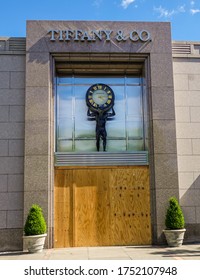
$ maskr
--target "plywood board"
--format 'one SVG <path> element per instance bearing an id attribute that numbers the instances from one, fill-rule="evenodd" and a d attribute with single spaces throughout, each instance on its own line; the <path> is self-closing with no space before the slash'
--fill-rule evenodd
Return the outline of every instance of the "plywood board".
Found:
<path id="1" fill-rule="evenodd" d="M 149 170 L 147 166 L 123 167 L 114 167 L 104 168 L 98 167 L 94 168 L 58 169 L 55 172 L 55 247 L 83 246 L 129 245 L 151 244 L 151 230 L 150 207 Z"/>
<path id="2" fill-rule="evenodd" d="M 129 245 L 150 244 L 151 242 L 150 212 L 149 179 L 148 174 L 148 169 L 145 167 L 135 167 L 133 168 L 121 168 L 112 170 L 110 186 L 111 190 L 111 243 L 114 245 Z"/>
<path id="3" fill-rule="evenodd" d="M 74 222 L 75 226 L 74 231 L 74 246 L 98 246 L 109 245 L 109 206 L 109 197 L 108 190 L 109 192 L 108 183 L 108 171 L 104 170 L 103 175 L 101 170 L 95 169 L 88 169 L 87 171 L 83 170 L 78 170 L 74 171 L 74 182 L 76 182 L 74 188 L 74 198 L 75 196 L 74 213 L 75 217 Z"/>
<path id="4" fill-rule="evenodd" d="M 54 246 L 55 248 L 64 247 L 68 247 L 72 246 L 72 214 L 71 197 L 70 192 L 71 194 L 72 180 L 72 172 L 67 172 L 64 170 L 56 170 L 55 175 L 54 201 Z"/>

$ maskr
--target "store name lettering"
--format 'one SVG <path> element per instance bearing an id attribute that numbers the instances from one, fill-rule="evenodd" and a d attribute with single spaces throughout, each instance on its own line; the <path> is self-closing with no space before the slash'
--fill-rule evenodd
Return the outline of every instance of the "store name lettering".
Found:
<path id="1" fill-rule="evenodd" d="M 68 41 L 83 42 L 85 41 L 90 42 L 96 42 L 97 40 L 102 41 L 104 40 L 108 42 L 114 39 L 118 42 L 124 42 L 128 40 L 135 42 L 139 41 L 146 42 L 151 40 L 151 37 L 149 32 L 145 30 L 137 31 L 139 30 L 133 30 L 128 33 L 128 34 L 121 30 L 117 30 L 119 31 L 115 32 L 112 30 L 95 30 L 87 31 L 78 29 L 76 30 L 66 29 L 68 30 L 57 30 L 53 29 L 48 31 L 48 34 L 50 34 L 50 41 L 53 42 L 57 41 L 62 42 L 70 42 Z"/>

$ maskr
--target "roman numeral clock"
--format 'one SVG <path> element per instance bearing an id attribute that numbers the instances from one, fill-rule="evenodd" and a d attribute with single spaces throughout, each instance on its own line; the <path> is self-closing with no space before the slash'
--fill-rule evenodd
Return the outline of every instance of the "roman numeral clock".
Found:
<path id="1" fill-rule="evenodd" d="M 106 122 L 107 120 L 111 120 L 115 113 L 114 109 L 113 109 L 115 97 L 113 90 L 107 85 L 103 84 L 99 83 L 101 84 L 95 84 L 93 85 L 87 90 L 86 95 L 86 103 L 88 107 L 88 110 L 87 115 L 90 119 L 91 120 L 96 120 L 96 145 L 97 151 L 100 151 L 100 139 L 104 140 L 103 141 L 103 150 L 105 153 L 106 149 L 106 139 L 107 135 L 106 128 Z"/>
<path id="2" fill-rule="evenodd" d="M 114 93 L 112 89 L 108 86 L 104 84 L 94 84 L 87 90 L 86 97 L 86 101 L 87 105 L 92 111 L 96 111 L 100 110 L 104 111 L 104 112 L 109 110 L 114 104 Z"/>

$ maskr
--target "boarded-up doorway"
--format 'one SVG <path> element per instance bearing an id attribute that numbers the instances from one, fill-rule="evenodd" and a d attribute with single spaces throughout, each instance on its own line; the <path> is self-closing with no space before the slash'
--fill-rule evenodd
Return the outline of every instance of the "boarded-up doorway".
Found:
<path id="1" fill-rule="evenodd" d="M 54 247 L 89 246 L 138 245 L 151 244 L 151 230 L 150 207 L 149 172 L 149 168 L 146 166 L 122 167 L 107 167 L 69 168 L 55 169 L 55 195 L 54 206 L 55 210 L 54 227 Z"/>

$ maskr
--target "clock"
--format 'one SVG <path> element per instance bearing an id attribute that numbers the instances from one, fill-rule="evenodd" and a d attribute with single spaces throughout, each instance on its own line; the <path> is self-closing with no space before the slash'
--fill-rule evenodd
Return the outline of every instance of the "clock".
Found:
<path id="1" fill-rule="evenodd" d="M 86 103 L 89 108 L 93 111 L 101 110 L 103 111 L 107 111 L 113 107 L 115 98 L 113 90 L 107 85 L 100 83 L 99 84 L 95 84 L 90 87 L 87 91 L 86 96 Z"/>

